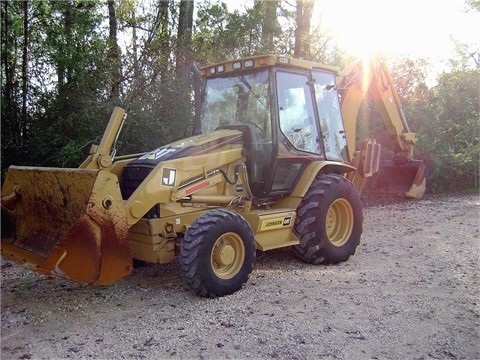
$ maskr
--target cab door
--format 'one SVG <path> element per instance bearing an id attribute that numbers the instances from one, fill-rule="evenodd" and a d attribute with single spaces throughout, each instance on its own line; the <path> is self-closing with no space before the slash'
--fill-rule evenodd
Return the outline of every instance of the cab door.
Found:
<path id="1" fill-rule="evenodd" d="M 274 196 L 291 192 L 306 165 L 316 159 L 320 160 L 324 159 L 319 123 L 316 119 L 315 99 L 313 91 L 311 78 L 307 72 L 290 72 L 278 70 L 275 72 L 276 94 L 276 108 L 272 112 L 276 114 L 277 122 L 277 155 L 274 161 L 273 171 L 269 193 Z"/>
<path id="2" fill-rule="evenodd" d="M 348 161 L 348 153 L 345 132 L 338 95 L 335 83 L 335 76 L 333 73 L 318 69 L 313 69 L 312 74 L 314 82 L 315 98 L 318 111 L 322 137 L 322 141 L 324 145 L 325 153 L 326 160 L 343 161 Z"/>

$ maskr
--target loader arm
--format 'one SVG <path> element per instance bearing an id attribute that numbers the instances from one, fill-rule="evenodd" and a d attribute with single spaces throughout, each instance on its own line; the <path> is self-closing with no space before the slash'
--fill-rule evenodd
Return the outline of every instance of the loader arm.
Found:
<path id="1" fill-rule="evenodd" d="M 85 160 L 79 167 L 81 169 L 108 169 L 112 164 L 115 153 L 115 144 L 117 140 L 126 118 L 125 110 L 119 107 L 115 107 L 112 113 L 99 145 L 92 145 L 89 156 Z"/>
<path id="2" fill-rule="evenodd" d="M 425 191 L 425 167 L 423 161 L 413 159 L 415 145 L 417 141 L 416 134 L 410 131 L 401 103 L 390 73 L 384 61 L 377 58 L 368 63 L 358 62 L 346 68 L 337 79 L 337 84 L 343 92 L 341 109 L 345 127 L 350 159 L 353 165 L 357 168 L 357 172 L 348 175 L 360 192 L 364 188 L 368 177 L 375 175 L 381 170 L 385 170 L 384 174 L 380 173 L 381 183 L 378 187 L 377 191 L 416 198 L 422 197 Z M 361 105 L 366 100 L 373 102 L 381 116 L 390 139 L 393 145 L 394 154 L 393 158 L 380 165 L 380 146 L 374 138 L 363 141 L 357 145 L 357 134 L 358 116 Z M 386 171 L 391 173 L 386 175 Z"/>

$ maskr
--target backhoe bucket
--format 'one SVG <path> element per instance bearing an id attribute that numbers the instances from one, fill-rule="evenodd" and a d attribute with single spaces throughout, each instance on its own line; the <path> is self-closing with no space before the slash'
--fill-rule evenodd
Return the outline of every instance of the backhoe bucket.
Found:
<path id="1" fill-rule="evenodd" d="M 425 164 L 422 160 L 411 160 L 404 164 L 396 165 L 393 161 L 388 160 L 381 166 L 380 171 L 377 175 L 373 188 L 373 192 L 381 194 L 401 196 L 405 196 L 409 198 L 422 198 L 426 189 Z"/>
<path id="2" fill-rule="evenodd" d="M 130 273 L 132 269 L 132 260 L 128 239 L 128 229 L 123 202 L 116 175 L 104 170 L 67 169 L 11 166 L 2 188 L 1 207 L 2 212 L 1 243 L 2 256 L 44 274 L 53 274 L 86 284 L 106 285 Z"/>

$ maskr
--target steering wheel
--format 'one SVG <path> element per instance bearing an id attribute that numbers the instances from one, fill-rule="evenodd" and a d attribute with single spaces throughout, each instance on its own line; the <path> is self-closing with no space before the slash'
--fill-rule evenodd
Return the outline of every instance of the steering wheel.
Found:
<path id="1" fill-rule="evenodd" d="M 246 121 L 243 123 L 247 124 L 251 124 L 252 125 L 260 131 L 260 135 L 259 133 L 261 139 L 265 139 L 265 132 L 263 128 L 258 124 L 250 121 Z"/>

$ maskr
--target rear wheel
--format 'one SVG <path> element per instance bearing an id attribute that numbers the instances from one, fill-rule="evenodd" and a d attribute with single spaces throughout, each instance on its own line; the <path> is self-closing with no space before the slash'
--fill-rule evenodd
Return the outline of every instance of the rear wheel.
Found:
<path id="1" fill-rule="evenodd" d="M 334 264 L 346 260 L 354 254 L 359 243 L 363 224 L 362 204 L 358 193 L 351 182 L 339 175 L 333 174 L 323 174 L 314 181 L 304 197 L 298 208 L 294 231 L 300 239 L 300 244 L 293 247 L 295 254 L 305 261 L 316 264 Z"/>
<path id="2" fill-rule="evenodd" d="M 253 233 L 247 221 L 237 213 L 224 209 L 216 209 L 203 214 L 193 222 L 187 231 L 182 242 L 180 252 L 180 260 L 183 277 L 190 286 L 198 295 L 211 297 L 222 296 L 238 291 L 248 279 L 255 263 L 256 247 Z"/>

